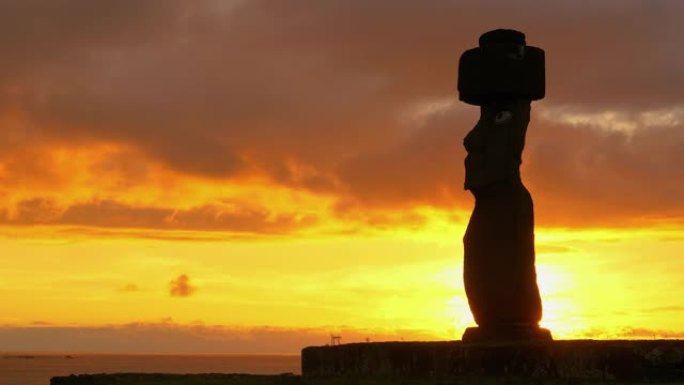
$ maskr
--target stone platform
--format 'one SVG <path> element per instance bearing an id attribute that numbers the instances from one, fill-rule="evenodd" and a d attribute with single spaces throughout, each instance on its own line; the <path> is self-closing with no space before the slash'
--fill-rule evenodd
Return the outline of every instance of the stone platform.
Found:
<path id="1" fill-rule="evenodd" d="M 517 343 L 465 343 L 461 341 L 360 343 L 332 346 L 308 347 L 302 350 L 302 372 L 304 377 L 321 377 L 338 376 L 361 377 L 369 376 L 430 377 L 452 376 L 470 378 L 474 376 L 547 379 L 575 379 L 609 381 L 671 381 L 684 382 L 684 340 L 563 340 L 557 341 Z"/>

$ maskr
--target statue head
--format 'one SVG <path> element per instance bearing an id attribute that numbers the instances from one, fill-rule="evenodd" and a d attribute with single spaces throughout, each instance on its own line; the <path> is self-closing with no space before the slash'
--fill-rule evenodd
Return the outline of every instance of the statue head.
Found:
<path id="1" fill-rule="evenodd" d="M 479 39 L 479 47 L 484 50 L 490 52 L 494 55 L 502 55 L 510 59 L 518 60 L 522 60 L 525 54 L 525 48 L 526 42 L 524 33 L 515 30 L 507 29 L 496 29 L 482 34 Z"/>
<path id="2" fill-rule="evenodd" d="M 544 51 L 539 48 L 527 45 L 524 33 L 509 29 L 496 29 L 482 34 L 479 39 L 479 46 L 465 51 L 459 61 L 458 89 L 459 99 L 469 104 L 480 106 L 504 99 L 519 98 L 531 100 L 538 100 L 543 98 L 545 94 L 545 84 Z"/>
<path id="3" fill-rule="evenodd" d="M 526 43 L 525 38 L 525 34 L 521 32 L 515 30 L 509 29 L 498 29 L 489 31 L 481 35 L 479 39 L 479 46 L 484 47 L 493 44 L 505 44 L 520 45 L 524 46 Z"/>

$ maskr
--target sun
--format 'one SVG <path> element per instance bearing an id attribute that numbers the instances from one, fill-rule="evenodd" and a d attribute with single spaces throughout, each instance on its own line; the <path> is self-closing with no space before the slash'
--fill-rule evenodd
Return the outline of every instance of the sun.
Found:
<path id="1" fill-rule="evenodd" d="M 552 264 L 538 264 L 537 269 L 537 280 L 541 295 L 543 304 L 543 318 L 539 325 L 551 330 L 555 338 L 565 339 L 576 337 L 580 331 L 586 328 L 582 319 L 577 317 L 578 311 L 578 307 L 575 301 L 569 295 L 575 286 L 575 281 L 573 273 L 567 270 L 567 266 L 563 266 Z"/>

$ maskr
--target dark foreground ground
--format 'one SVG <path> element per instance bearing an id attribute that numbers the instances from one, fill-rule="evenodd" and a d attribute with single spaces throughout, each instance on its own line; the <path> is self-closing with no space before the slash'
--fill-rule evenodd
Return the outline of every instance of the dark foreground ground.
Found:
<path id="1" fill-rule="evenodd" d="M 213 374 L 194 375 L 140 374 L 89 375 L 52 378 L 51 385 L 345 385 L 446 385 L 469 384 L 565 384 L 627 384 L 631 383 L 684 384 L 684 340 L 605 341 L 577 340 L 521 343 L 464 343 L 460 341 L 362 343 L 333 346 L 308 347 L 302 350 L 302 377 L 290 374 L 275 375 Z"/>
<path id="2" fill-rule="evenodd" d="M 364 343 L 334 346 L 308 347 L 302 351 L 302 372 L 304 376 L 317 376 L 336 377 L 340 376 L 414 378 L 440 377 L 445 378 L 525 378 L 536 381 L 580 381 L 653 382 L 664 383 L 677 381 L 684 384 L 684 341 L 678 340 L 564 340 L 562 341 L 491 343 L 465 343 L 461 341 Z"/>
<path id="3" fill-rule="evenodd" d="M 404 377 L 322 377 L 314 378 L 291 375 L 254 375 L 232 374 L 206 374 L 184 375 L 156 374 L 104 374 L 100 375 L 87 375 L 52 378 L 51 385 L 467 385 L 471 384 L 492 385 L 496 384 L 517 385 L 556 385 L 611 384 L 615 385 L 624 384 L 632 384 L 635 382 L 626 382 L 580 379 L 541 379 L 506 377 L 443 377 L 416 378 Z M 636 383 L 684 385 L 684 381 L 648 382 L 641 381 Z"/>

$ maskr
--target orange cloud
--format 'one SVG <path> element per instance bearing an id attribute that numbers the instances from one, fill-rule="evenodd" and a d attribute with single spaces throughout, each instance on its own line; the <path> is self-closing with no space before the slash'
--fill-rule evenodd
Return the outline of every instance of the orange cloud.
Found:
<path id="1" fill-rule="evenodd" d="M 118 289 L 119 292 L 125 292 L 123 293 L 133 292 L 137 292 L 141 290 L 139 286 L 135 284 L 126 284 Z"/>
<path id="2" fill-rule="evenodd" d="M 245 231 L 268 234 L 318 226 L 323 222 L 360 218 L 359 223 L 374 223 L 367 211 L 408 212 L 420 206 L 455 212 L 469 211 L 473 200 L 462 188 L 463 136 L 476 123 L 477 109 L 458 104 L 454 90 L 458 55 L 475 44 L 480 32 L 502 25 L 526 31 L 530 43 L 547 49 L 548 98 L 536 104 L 524 159 L 525 179 L 533 191 L 540 226 L 641 226 L 646 223 L 681 221 L 684 211 L 681 200 L 683 120 L 681 24 L 675 16 L 684 12 L 682 3 L 608 2 L 588 5 L 523 3 L 486 8 L 478 1 L 451 3 L 430 0 L 414 4 L 380 1 L 371 6 L 338 0 L 279 5 L 257 0 L 223 8 L 212 2 L 191 6 L 174 0 L 142 6 L 128 0 L 94 10 L 85 1 L 65 2 L 59 8 L 34 1 L 0 5 L 0 42 L 9 49 L 0 52 L 0 121 L 3 125 L 0 148 L 0 205 L 15 222 L 92 226 Z M 218 203 L 221 191 L 239 189 L 257 180 L 264 189 L 288 190 L 292 198 L 273 210 L 270 199 L 250 197 L 228 214 Z M 184 190 L 193 183 L 218 192 L 200 197 Z M 327 200 L 323 208 L 301 210 L 305 198 Z"/>
<path id="3" fill-rule="evenodd" d="M 680 339 L 684 338 L 684 332 L 680 331 L 674 331 L 660 330 L 645 328 L 628 328 L 623 330 L 619 335 L 629 338 L 647 339 L 652 338 Z"/>
<path id="4" fill-rule="evenodd" d="M 190 284 L 189 278 L 186 274 L 182 274 L 173 280 L 169 284 L 169 294 L 173 297 L 188 297 L 192 295 L 196 290 L 196 288 Z"/>
<path id="5" fill-rule="evenodd" d="M 680 339 L 684 338 L 684 331 L 644 328 L 626 327 L 615 331 L 611 331 L 599 328 L 590 329 L 578 334 L 584 338 L 611 339 Z"/>

